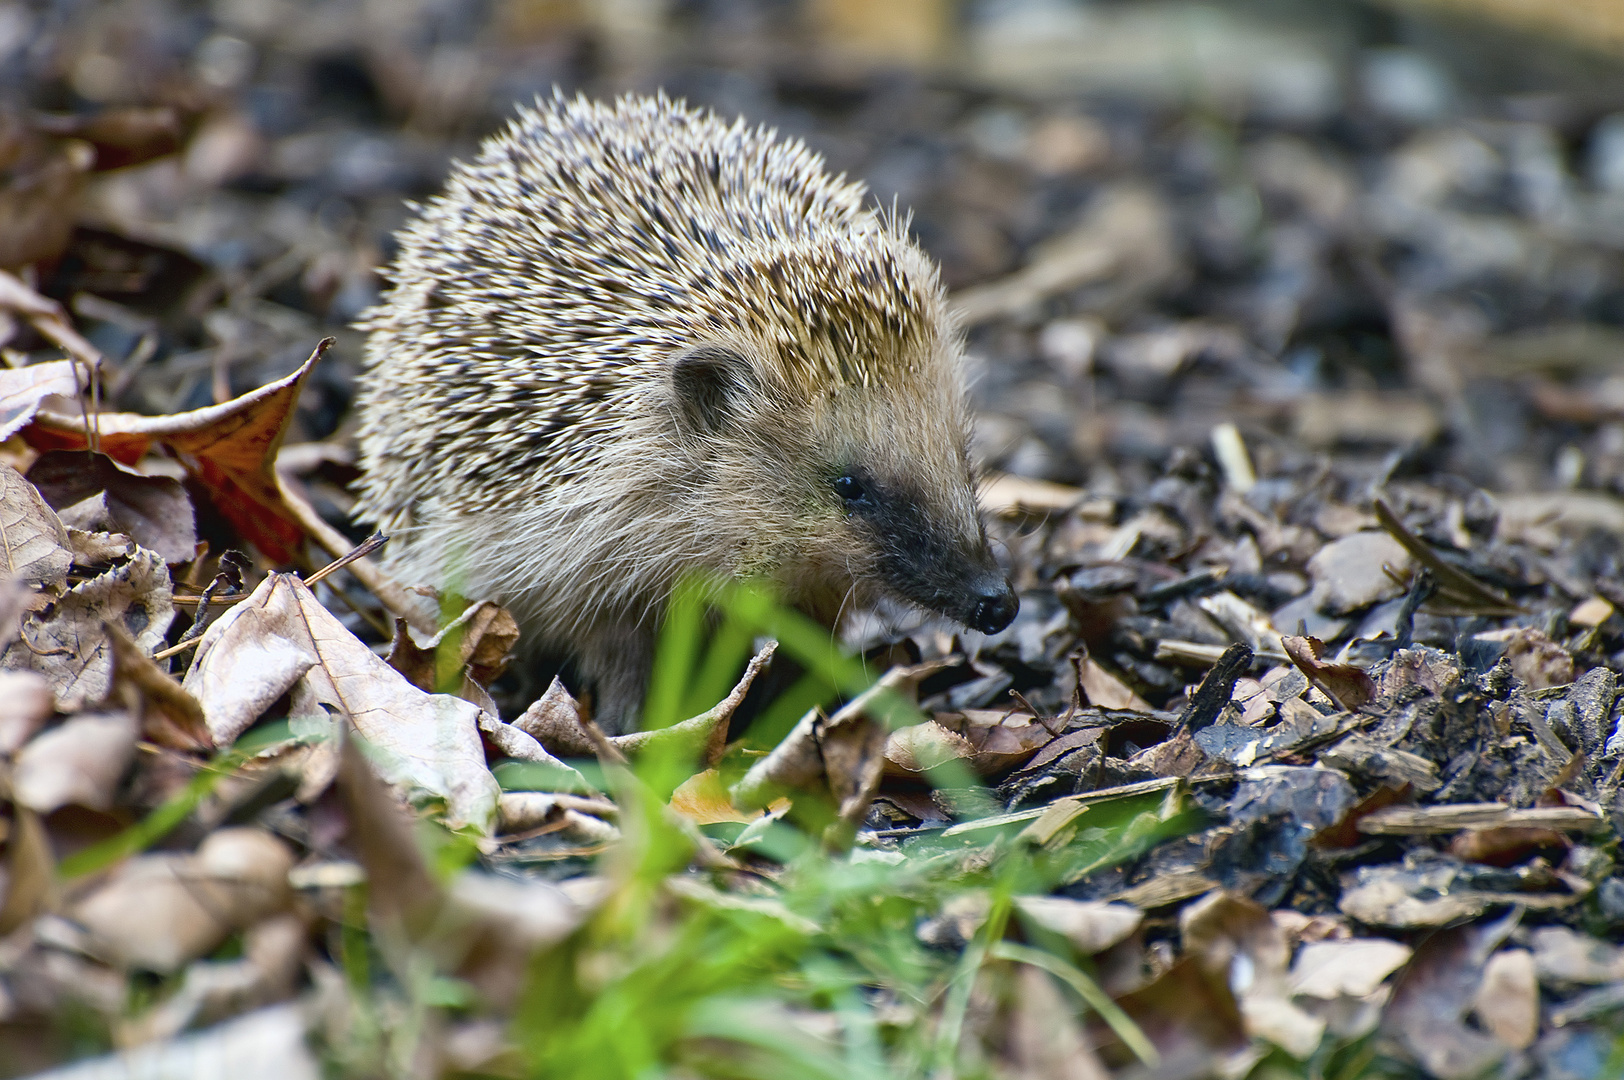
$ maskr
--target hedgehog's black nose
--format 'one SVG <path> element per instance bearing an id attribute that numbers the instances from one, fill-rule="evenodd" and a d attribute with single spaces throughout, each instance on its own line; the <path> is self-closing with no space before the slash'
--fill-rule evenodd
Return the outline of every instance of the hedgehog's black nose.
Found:
<path id="1" fill-rule="evenodd" d="M 1019 600 L 1009 583 L 1000 581 L 990 590 L 979 596 L 967 625 L 983 633 L 994 634 L 1006 628 L 1014 619 L 1019 609 Z"/>

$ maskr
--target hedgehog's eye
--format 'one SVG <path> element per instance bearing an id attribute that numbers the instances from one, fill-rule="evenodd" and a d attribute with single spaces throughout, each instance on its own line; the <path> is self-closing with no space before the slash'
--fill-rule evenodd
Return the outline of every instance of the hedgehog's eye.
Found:
<path id="1" fill-rule="evenodd" d="M 850 473 L 839 475 L 833 482 L 834 492 L 849 505 L 867 504 L 870 500 L 868 489 L 856 476 Z"/>

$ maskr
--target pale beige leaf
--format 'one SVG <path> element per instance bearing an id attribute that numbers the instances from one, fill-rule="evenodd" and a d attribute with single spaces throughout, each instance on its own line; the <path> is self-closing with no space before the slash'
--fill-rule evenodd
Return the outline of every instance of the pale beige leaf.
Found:
<path id="1" fill-rule="evenodd" d="M 1124 940 L 1136 930 L 1143 920 L 1143 913 L 1131 905 L 1101 901 L 1087 901 L 1055 896 L 1018 896 L 1014 901 L 1018 910 L 1039 925 L 1064 937 L 1083 955 L 1095 955 Z"/>
<path id="2" fill-rule="evenodd" d="M 55 702 L 48 683 L 42 676 L 33 672 L 0 672 L 0 755 L 12 755 L 28 741 L 54 710 Z"/>
<path id="3" fill-rule="evenodd" d="M 530 735 L 550 752 L 570 757 L 590 757 L 595 755 L 596 747 L 583 726 L 583 713 L 579 704 L 559 679 L 554 677 L 543 695 L 534 702 L 513 722 L 513 726 Z"/>
<path id="4" fill-rule="evenodd" d="M 74 907 L 73 915 L 107 954 L 122 964 L 160 972 L 172 972 L 212 950 L 229 935 L 286 908 L 292 898 L 286 875 L 293 865 L 293 853 L 278 839 L 258 829 L 222 829 L 210 835 L 193 855 L 158 854 L 134 857 L 117 869 L 111 878 Z"/>
<path id="5" fill-rule="evenodd" d="M 1485 966 L 1474 1002 L 1474 1008 L 1484 1027 L 1501 1042 L 1516 1049 L 1528 1048 L 1538 1035 L 1540 1016 L 1539 991 L 1533 954 L 1524 949 L 1508 949 L 1492 955 Z"/>
<path id="6" fill-rule="evenodd" d="M 298 617 L 298 605 L 290 590 L 277 588 L 278 575 L 270 575 L 246 599 L 235 605 L 205 630 L 181 685 L 201 704 L 204 716 L 217 745 L 228 746 L 320 661 Z"/>
<path id="7" fill-rule="evenodd" d="M 0 440 L 8 439 L 33 419 L 46 399 L 54 395 L 72 399 L 82 390 L 85 367 L 71 360 L 59 360 L 40 363 L 21 368 L 0 369 Z"/>
<path id="8" fill-rule="evenodd" d="M 942 726 L 934 721 L 900 728 L 890 733 L 884 751 L 888 772 L 908 776 L 918 776 L 949 761 L 971 759 L 975 754 L 975 748 L 965 737 Z"/>
<path id="9" fill-rule="evenodd" d="M 1008 1034 L 1009 1056 L 1012 1060 L 1012 1080 L 1107 1080 L 1110 1074 L 1093 1050 L 1071 1007 L 1049 974 L 1035 967 L 1022 964 L 1016 971 Z"/>
<path id="10" fill-rule="evenodd" d="M 1222 975 L 1234 993 L 1244 1019 L 1247 1034 L 1269 1040 L 1299 1060 L 1308 1058 L 1321 1043 L 1327 1022 L 1304 1011 L 1288 999 L 1287 969 L 1290 953 L 1284 934 L 1265 908 L 1247 897 L 1216 891 L 1182 910 L 1179 922 L 1185 949 L 1213 974 Z"/>
<path id="11" fill-rule="evenodd" d="M 134 755 L 138 727 L 133 717 L 124 712 L 100 714 L 79 714 L 36 737 L 19 752 L 12 783 L 17 801 L 44 815 L 69 804 L 101 810 L 111 809 L 120 778 Z"/>
<path id="12" fill-rule="evenodd" d="M 1374 993 L 1387 977 L 1408 961 L 1413 951 L 1409 946 L 1381 938 L 1357 938 L 1306 943 L 1299 950 L 1290 973 L 1289 986 L 1293 994 L 1329 1000 L 1341 997 L 1365 998 Z"/>
<path id="13" fill-rule="evenodd" d="M 182 1038 L 85 1061 L 36 1076 L 36 1080 L 129 1080 L 134 1077 L 153 1078 L 213 1078 L 228 1077 L 232 1080 L 320 1080 L 322 1072 L 308 1043 L 304 1011 L 293 1003 L 264 1009 Z"/>
<path id="14" fill-rule="evenodd" d="M 1151 712 L 1151 706 L 1118 678 L 1103 668 L 1090 657 L 1083 660 L 1078 666 L 1080 686 L 1089 703 L 1106 709 Z"/>
<path id="15" fill-rule="evenodd" d="M 379 770 L 389 781 L 445 800 L 447 822 L 454 827 L 471 824 L 487 832 L 495 813 L 498 788 L 485 763 L 477 706 L 449 695 L 425 694 L 376 655 L 329 613 L 296 575 L 272 574 L 245 600 L 205 632 L 183 686 L 198 699 L 218 743 L 228 744 L 284 692 L 292 691 L 291 713 L 296 716 L 320 715 L 326 710 L 348 719 L 369 747 Z"/>

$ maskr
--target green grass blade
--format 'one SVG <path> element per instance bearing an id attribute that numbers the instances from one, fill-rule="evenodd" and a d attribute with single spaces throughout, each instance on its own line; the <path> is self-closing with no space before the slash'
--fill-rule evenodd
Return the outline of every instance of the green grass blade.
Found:
<path id="1" fill-rule="evenodd" d="M 1105 992 L 1095 981 L 1077 967 L 1050 953 L 1012 942 L 1000 941 L 992 946 L 990 952 L 994 957 L 1037 967 L 1055 976 L 1073 988 L 1088 1006 L 1094 1010 L 1141 1061 L 1152 1068 L 1159 1063 L 1159 1054 L 1138 1026 Z"/>

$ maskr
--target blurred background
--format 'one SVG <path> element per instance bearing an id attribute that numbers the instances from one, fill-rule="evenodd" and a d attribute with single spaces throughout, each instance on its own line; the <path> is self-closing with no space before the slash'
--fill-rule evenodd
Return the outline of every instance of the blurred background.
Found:
<path id="1" fill-rule="evenodd" d="M 1235 422 L 1265 483 L 1332 453 L 1369 464 L 1372 476 L 1441 468 L 1496 491 L 1624 492 L 1624 0 L 1237 0 L 1227 3 L 1048 0 L 9 0 L 0 3 L 0 260 L 64 303 L 112 362 L 114 406 L 155 413 L 210 404 L 290 371 L 322 334 L 338 335 L 289 441 L 324 445 L 296 463 L 336 519 L 348 506 L 347 424 L 360 337 L 347 327 L 375 298 L 409 201 L 433 194 L 454 157 L 466 156 L 522 102 L 557 89 L 599 95 L 657 88 L 805 139 L 837 169 L 866 180 L 876 201 L 912 209 L 913 229 L 962 305 L 977 384 L 980 453 L 994 470 L 1115 498 L 1143 488 L 1186 453 L 1206 455 L 1215 423 Z M 47 346 L 9 323 L 0 333 L 14 363 Z M 1574 503 L 1605 520 L 1616 503 Z"/>

